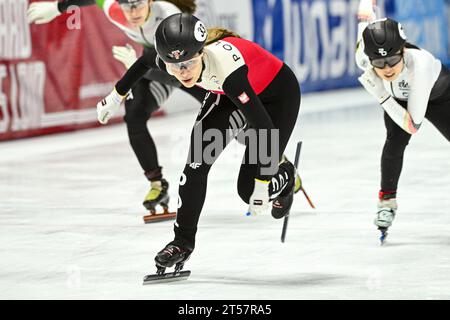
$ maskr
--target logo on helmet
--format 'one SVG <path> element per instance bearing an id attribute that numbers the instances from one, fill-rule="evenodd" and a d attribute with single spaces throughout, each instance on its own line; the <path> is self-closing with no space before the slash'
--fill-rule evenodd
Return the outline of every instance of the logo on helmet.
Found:
<path id="1" fill-rule="evenodd" d="M 378 52 L 381 56 L 385 57 L 383 56 L 387 56 L 388 53 L 386 52 L 384 48 L 380 48 L 379 50 L 378 48 Z"/>
<path id="2" fill-rule="evenodd" d="M 175 59 L 177 60 L 181 59 L 180 58 L 182 54 L 183 56 L 184 50 L 180 51 L 181 50 L 174 50 L 176 51 L 172 51 L 169 55 L 170 57 Z"/>
<path id="3" fill-rule="evenodd" d="M 203 42 L 206 40 L 207 36 L 207 31 L 204 24 L 200 21 L 197 21 L 195 25 L 194 32 L 195 39 L 199 42 Z"/>

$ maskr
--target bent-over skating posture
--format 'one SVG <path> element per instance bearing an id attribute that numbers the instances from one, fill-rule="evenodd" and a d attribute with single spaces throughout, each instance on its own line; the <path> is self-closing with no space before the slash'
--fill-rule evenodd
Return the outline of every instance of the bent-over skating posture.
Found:
<path id="1" fill-rule="evenodd" d="M 401 173 L 405 149 L 412 135 L 417 132 L 426 117 L 441 133 L 450 142 L 450 71 L 440 61 L 427 51 L 407 42 L 405 33 L 400 23 L 387 18 L 375 20 L 375 15 L 372 10 L 371 1 L 362 0 L 359 11 L 365 10 L 365 14 L 360 13 L 359 34 L 356 56 L 357 65 L 365 71 L 359 80 L 366 90 L 377 99 L 384 111 L 384 120 L 387 134 L 381 158 L 381 188 L 379 192 L 378 208 L 374 223 L 382 231 L 381 242 L 385 240 L 387 228 L 391 226 L 397 212 L 397 193 L 399 178 Z"/>
<path id="2" fill-rule="evenodd" d="M 303 187 L 294 167 L 283 154 L 296 122 L 300 104 L 300 87 L 297 79 L 289 67 L 266 50 L 228 30 L 217 28 L 207 29 L 199 19 L 189 14 L 175 14 L 162 21 L 155 33 L 155 45 L 158 55 L 156 63 L 170 74 L 174 75 L 185 88 L 199 87 L 208 91 L 205 97 L 191 134 L 189 156 L 180 180 L 177 218 L 174 228 L 176 238 L 157 254 L 155 260 L 160 274 L 165 272 L 165 268 L 176 265 L 177 274 L 194 249 L 198 222 L 205 198 L 209 170 L 222 151 L 232 139 L 242 137 L 247 147 L 238 180 L 238 194 L 249 206 L 249 213 L 256 214 L 265 212 L 272 200 L 272 215 L 276 218 L 283 218 L 291 207 L 294 193 Z M 127 91 L 146 71 L 154 58 L 143 54 L 115 86 L 119 93 Z M 110 116 L 116 112 L 120 103 L 107 97 L 101 107 L 102 112 Z"/>
<path id="3" fill-rule="evenodd" d="M 186 12 L 194 13 L 196 7 L 194 0 L 169 0 L 165 1 L 147 0 L 65 0 L 61 1 L 44 1 L 31 3 L 28 12 L 28 20 L 37 24 L 48 23 L 73 6 L 83 7 L 97 4 L 103 11 L 109 21 L 122 31 L 134 42 L 140 44 L 144 47 L 144 55 L 148 56 L 153 63 L 142 78 L 120 96 L 117 91 L 121 92 L 118 87 L 107 98 L 122 102 L 127 93 L 129 93 L 125 102 L 125 120 L 130 144 L 146 177 L 150 183 L 150 189 L 144 198 L 143 205 L 149 210 L 154 211 L 156 205 L 163 205 L 166 209 L 169 199 L 168 188 L 170 184 L 163 178 L 162 167 L 158 160 L 156 145 L 147 126 L 147 123 L 153 112 L 157 110 L 168 98 L 175 88 L 181 86 L 175 78 L 158 69 L 155 63 L 156 53 L 153 43 L 154 33 L 159 23 L 165 18 L 175 13 Z M 114 58 L 122 62 L 127 69 L 137 60 L 136 52 L 132 47 L 128 46 L 113 46 L 112 51 Z M 181 88 L 201 102 L 205 94 L 205 90 L 194 88 L 188 90 Z M 108 122 L 110 117 L 99 111 L 99 121 L 104 124 Z"/>
<path id="4" fill-rule="evenodd" d="M 272 216 L 281 219 L 290 209 L 293 199 L 296 173 L 293 164 L 286 160 L 282 162 L 282 156 L 295 125 L 299 111 L 301 94 L 298 80 L 289 67 L 273 55 L 256 44 L 225 30 L 209 34 L 201 21 L 189 14 L 175 14 L 161 22 L 155 34 L 155 43 L 160 63 L 186 87 L 198 86 L 209 91 L 194 126 L 191 137 L 190 154 L 182 175 L 179 188 L 179 206 L 174 229 L 176 238 L 157 254 L 155 261 L 160 272 L 174 264 L 179 271 L 194 249 L 198 221 L 206 195 L 207 177 L 211 167 L 220 154 L 218 149 L 208 154 L 209 139 L 204 138 L 213 129 L 220 134 L 224 146 L 230 141 L 229 136 L 235 136 L 246 125 L 246 134 L 253 131 L 256 141 L 247 140 L 245 156 L 239 172 L 238 185 L 238 194 L 249 206 L 249 213 L 262 213 L 268 209 L 269 202 L 272 201 Z M 275 158 L 275 168 L 271 171 L 267 162 L 263 158 L 261 145 L 269 146 Z M 196 152 L 200 146 L 200 159 Z M 212 157 L 206 159 L 205 154 Z"/>

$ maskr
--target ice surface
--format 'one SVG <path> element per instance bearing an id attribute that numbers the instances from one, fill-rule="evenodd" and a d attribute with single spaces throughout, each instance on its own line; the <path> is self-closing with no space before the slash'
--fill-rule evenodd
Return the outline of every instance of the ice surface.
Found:
<path id="1" fill-rule="evenodd" d="M 211 170 L 206 201 L 200 221 L 196 249 L 185 267 L 193 272 L 187 281 L 142 286 L 142 277 L 155 271 L 153 256 L 173 237 L 172 222 L 144 225 L 141 217 L 145 212 L 141 204 L 148 186 L 128 143 L 125 125 L 118 125 L 71 133 L 0 143 L 0 299 L 382 299 L 450 299 L 450 145 L 427 121 L 408 146 L 398 194 L 399 210 L 386 245 L 381 248 L 373 219 L 379 186 L 379 161 L 384 140 L 384 129 L 381 110 L 375 104 L 369 105 L 357 95 L 344 95 L 335 93 L 304 99 L 300 118 L 286 153 L 293 158 L 296 142 L 301 139 L 303 144 L 300 166 L 305 188 L 317 206 L 312 210 L 300 194 L 295 198 L 286 243 L 280 243 L 282 222 L 269 216 L 245 217 L 247 206 L 240 199 L 235 188 L 243 147 L 233 142 Z M 196 111 L 152 120 L 147 123 L 158 145 L 159 157 L 171 186 L 172 208 L 176 207 L 177 184 L 187 153 L 187 141 Z M 351 107 L 327 110 L 323 105 L 344 104 L 347 99 Z"/>

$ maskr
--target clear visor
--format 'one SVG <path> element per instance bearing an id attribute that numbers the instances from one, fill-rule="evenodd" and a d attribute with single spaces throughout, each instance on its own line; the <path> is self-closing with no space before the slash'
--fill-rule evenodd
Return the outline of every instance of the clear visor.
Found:
<path id="1" fill-rule="evenodd" d="M 174 72 L 180 72 L 183 70 L 191 71 L 197 66 L 201 63 L 202 56 L 198 56 L 184 62 L 174 63 L 166 63 L 166 65 L 169 71 Z"/>
<path id="2" fill-rule="evenodd" d="M 393 67 L 396 65 L 402 60 L 403 56 L 402 54 L 396 54 L 396 55 L 389 57 L 376 59 L 370 60 L 372 66 L 376 68 L 383 69 L 387 64 L 389 67 Z"/>
<path id="3" fill-rule="evenodd" d="M 120 6 L 122 10 L 127 11 L 132 11 L 132 9 L 138 9 L 136 10 L 142 9 L 147 6 L 148 6 L 148 0 L 141 0 L 131 3 L 121 3 Z"/>

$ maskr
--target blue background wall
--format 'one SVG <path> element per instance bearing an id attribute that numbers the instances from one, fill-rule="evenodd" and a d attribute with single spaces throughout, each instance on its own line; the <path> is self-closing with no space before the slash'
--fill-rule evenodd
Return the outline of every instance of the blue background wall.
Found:
<path id="1" fill-rule="evenodd" d="M 358 9 L 359 0 L 253 0 L 254 40 L 286 62 L 295 72 L 301 83 L 304 92 L 325 90 L 357 86 L 357 76 L 361 73 L 354 63 L 354 53 L 356 40 L 357 22 L 356 14 Z M 380 14 L 400 21 L 404 26 L 409 41 L 432 52 L 446 64 L 450 62 L 448 39 L 448 21 L 447 10 L 450 0 L 379 0 Z"/>

